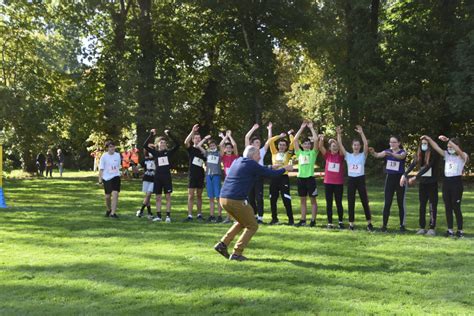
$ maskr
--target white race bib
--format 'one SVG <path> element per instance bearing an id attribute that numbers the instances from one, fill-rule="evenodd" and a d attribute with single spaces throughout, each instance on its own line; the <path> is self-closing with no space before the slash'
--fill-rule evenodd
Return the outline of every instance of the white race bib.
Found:
<path id="1" fill-rule="evenodd" d="M 284 153 L 277 153 L 276 157 L 276 161 L 279 163 L 283 163 L 285 159 L 285 155 L 287 154 Z"/>
<path id="2" fill-rule="evenodd" d="M 431 177 L 432 175 L 432 168 L 431 168 L 423 174 L 422 177 Z"/>
<path id="3" fill-rule="evenodd" d="M 194 165 L 199 166 L 197 167 L 202 167 L 204 162 L 203 160 L 197 157 L 194 157 L 192 163 Z"/>
<path id="4" fill-rule="evenodd" d="M 161 166 L 165 166 L 169 165 L 169 161 L 167 156 L 163 156 L 165 157 L 159 157 L 158 160 L 158 165 Z"/>
<path id="5" fill-rule="evenodd" d="M 445 165 L 445 176 L 457 176 L 458 164 L 454 162 L 446 162 Z"/>
<path id="6" fill-rule="evenodd" d="M 151 161 L 147 161 L 145 162 L 147 170 L 154 170 L 156 169 L 155 162 L 150 160 Z"/>
<path id="7" fill-rule="evenodd" d="M 340 168 L 340 164 L 339 163 L 329 162 L 328 169 L 329 172 L 335 172 L 335 173 L 339 172 Z"/>
<path id="8" fill-rule="evenodd" d="M 114 162 L 114 164 L 111 164 L 108 169 L 108 172 L 111 173 L 116 173 L 119 169 L 119 168 L 117 164 L 119 162 Z"/>
<path id="9" fill-rule="evenodd" d="M 310 157 L 306 155 L 300 155 L 298 159 L 298 163 L 301 165 L 309 164 L 310 160 Z"/>
<path id="10" fill-rule="evenodd" d="M 219 157 L 215 155 L 211 155 L 207 156 L 207 163 L 210 164 L 218 164 L 219 162 Z"/>
<path id="11" fill-rule="evenodd" d="M 386 169 L 389 170 L 395 171 L 399 171 L 400 163 L 399 161 L 387 160 Z"/>
<path id="12" fill-rule="evenodd" d="M 360 164 L 350 164 L 349 167 L 349 171 L 350 173 L 361 174 L 362 172 L 362 165 Z"/>

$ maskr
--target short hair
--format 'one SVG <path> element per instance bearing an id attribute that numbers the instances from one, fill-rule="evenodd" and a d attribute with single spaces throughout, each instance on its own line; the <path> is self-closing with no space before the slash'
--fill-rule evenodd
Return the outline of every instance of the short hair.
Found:
<path id="1" fill-rule="evenodd" d="M 208 142 L 209 146 L 210 144 L 214 144 L 217 145 L 215 140 L 211 139 L 209 139 Z"/>
<path id="2" fill-rule="evenodd" d="M 156 140 L 156 142 L 161 142 L 159 141 L 165 140 L 166 142 L 166 138 L 162 136 L 158 137 Z"/>
<path id="3" fill-rule="evenodd" d="M 198 132 L 194 132 L 193 137 L 192 135 L 193 139 L 195 136 L 200 136 L 202 135 Z"/>
<path id="4" fill-rule="evenodd" d="M 289 146 L 289 142 L 285 139 L 279 139 L 277 144 L 280 144 L 278 143 L 284 142 L 287 147 Z"/>
<path id="5" fill-rule="evenodd" d="M 112 145 L 115 146 L 114 142 L 111 140 L 107 140 L 105 143 L 105 147 L 107 148 Z"/>
<path id="6" fill-rule="evenodd" d="M 226 142 L 224 145 L 225 147 L 230 146 L 233 148 L 234 148 L 233 144 L 229 142 Z"/>
<path id="7" fill-rule="evenodd" d="M 246 147 L 243 153 L 243 157 L 246 158 L 252 159 L 254 156 L 259 150 L 259 149 L 254 146 L 250 145 Z"/>
<path id="8" fill-rule="evenodd" d="M 311 140 L 307 137 L 302 140 L 302 144 L 308 142 L 312 143 L 311 142 Z"/>
<path id="9" fill-rule="evenodd" d="M 252 143 L 256 140 L 259 140 L 260 142 L 260 138 L 258 136 L 254 136 L 250 138 L 250 143 Z"/>
<path id="10" fill-rule="evenodd" d="M 362 144 L 362 143 L 359 139 L 355 138 L 352 140 L 352 144 L 354 144 L 356 142 L 360 144 Z"/>

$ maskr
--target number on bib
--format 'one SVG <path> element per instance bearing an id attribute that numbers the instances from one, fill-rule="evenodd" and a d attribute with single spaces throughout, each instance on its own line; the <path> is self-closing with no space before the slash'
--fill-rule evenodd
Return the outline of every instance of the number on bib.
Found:
<path id="1" fill-rule="evenodd" d="M 446 162 L 445 165 L 445 175 L 448 176 L 457 176 L 458 164 L 454 162 Z"/>
<path id="2" fill-rule="evenodd" d="M 360 164 L 350 164 L 349 171 L 349 172 L 359 174 L 363 173 L 362 172 L 362 165 Z"/>
<path id="3" fill-rule="evenodd" d="M 161 168 L 161 166 L 165 166 L 169 165 L 169 161 L 167 156 L 163 156 L 165 157 L 159 157 L 158 160 L 158 164 Z"/>
<path id="4" fill-rule="evenodd" d="M 219 162 L 219 157 L 215 155 L 209 155 L 207 158 L 207 163 L 210 164 L 218 164 Z"/>
<path id="5" fill-rule="evenodd" d="M 309 164 L 310 160 L 310 157 L 306 155 L 300 155 L 298 159 L 299 164 L 302 165 Z"/>
<path id="6" fill-rule="evenodd" d="M 197 167 L 202 167 L 204 162 L 203 161 L 203 160 L 197 157 L 194 157 L 192 163 L 194 165 L 199 166 Z"/>
<path id="7" fill-rule="evenodd" d="M 400 163 L 399 161 L 387 160 L 386 169 L 389 170 L 395 171 L 399 171 Z"/>
<path id="8" fill-rule="evenodd" d="M 340 168 L 340 164 L 338 163 L 330 162 L 328 167 L 328 171 L 333 172 L 337 172 L 335 173 L 339 172 Z"/>

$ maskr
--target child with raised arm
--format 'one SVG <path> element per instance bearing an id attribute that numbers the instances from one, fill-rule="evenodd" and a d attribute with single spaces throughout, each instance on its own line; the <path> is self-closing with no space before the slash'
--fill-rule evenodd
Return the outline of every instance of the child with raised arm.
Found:
<path id="1" fill-rule="evenodd" d="M 272 219 L 269 225 L 274 225 L 279 223 L 277 212 L 277 204 L 279 195 L 281 195 L 286 211 L 288 219 L 288 225 L 294 225 L 294 219 L 291 201 L 290 186 L 290 182 L 287 171 L 284 174 L 271 179 L 270 188 L 270 196 Z M 270 138 L 269 145 L 272 156 L 272 165 L 274 169 L 278 169 L 285 165 L 289 165 L 294 147 L 293 138 L 294 140 L 293 130 L 288 132 L 290 143 L 288 141 L 286 132 Z"/>
<path id="2" fill-rule="evenodd" d="M 456 218 L 457 224 L 457 229 L 456 236 L 460 238 L 464 237 L 463 226 L 463 217 L 461 209 L 463 190 L 462 176 L 465 164 L 468 162 L 469 158 L 468 154 L 461 149 L 459 140 L 456 138 L 449 138 L 443 135 L 438 136 L 440 140 L 447 143 L 447 150 L 442 149 L 428 136 L 425 135 L 421 138 L 428 140 L 433 149 L 439 153 L 445 159 L 444 173 L 445 177 L 443 181 L 443 198 L 445 205 L 446 216 L 448 229 L 445 236 L 454 237 L 453 224 L 454 226 L 453 211 Z"/>
<path id="3" fill-rule="evenodd" d="M 237 145 L 235 141 L 232 136 L 232 131 L 228 130 L 225 135 L 221 132 L 219 136 L 223 139 L 222 140 L 219 145 L 221 154 L 221 158 L 224 169 L 224 177 L 226 177 L 229 170 L 233 163 L 239 156 Z M 231 220 L 227 214 L 225 221 L 223 219 L 222 223 L 226 224 L 231 222 Z M 220 222 L 220 218 L 218 217 L 216 222 Z"/>
<path id="4" fill-rule="evenodd" d="M 210 215 L 207 222 L 213 223 L 217 222 L 215 215 L 215 204 L 217 200 L 218 212 L 218 216 L 220 223 L 222 220 L 222 208 L 219 202 L 220 193 L 221 187 L 221 157 L 216 142 L 212 140 L 210 135 L 208 135 L 195 147 L 200 150 L 206 158 L 206 188 L 209 200 L 210 206 Z M 208 143 L 208 150 L 206 150 L 201 146 L 207 141 Z"/>
<path id="5" fill-rule="evenodd" d="M 361 126 L 357 124 L 355 131 L 360 135 L 363 144 L 363 148 L 361 148 L 361 143 L 359 139 L 352 139 L 352 153 L 346 151 L 343 145 L 341 135 L 342 131 L 341 127 L 337 129 L 337 140 L 340 150 L 344 156 L 347 164 L 348 174 L 348 185 L 347 194 L 349 213 L 349 229 L 354 231 L 355 211 L 355 207 L 356 189 L 358 192 L 364 211 L 367 222 L 367 231 L 373 231 L 373 226 L 371 222 L 371 214 L 366 186 L 365 175 L 365 165 L 368 152 L 368 142 Z"/>
<path id="6" fill-rule="evenodd" d="M 344 156 L 336 140 L 332 139 L 328 140 L 329 146 L 329 150 L 326 149 L 324 143 L 324 136 L 320 134 L 319 141 L 319 148 L 325 159 L 325 171 L 324 180 L 326 201 L 328 222 L 327 227 L 329 228 L 333 228 L 333 197 L 336 204 L 338 216 L 338 225 L 339 229 L 344 229 L 343 218 L 344 212 L 342 202 L 344 178 Z"/>
<path id="7" fill-rule="evenodd" d="M 201 141 L 201 136 L 199 133 L 199 125 L 195 124 L 190 132 L 184 141 L 189 157 L 189 167 L 188 190 L 188 217 L 183 221 L 188 222 L 194 221 L 192 213 L 193 209 L 194 199 L 196 196 L 196 202 L 198 215 L 197 216 L 198 221 L 204 221 L 204 217 L 202 215 L 202 196 L 204 185 L 205 174 L 204 169 L 204 163 L 206 159 L 201 151 L 196 147 Z"/>
<path id="8" fill-rule="evenodd" d="M 301 218 L 299 222 L 296 226 L 306 226 L 307 202 L 307 197 L 309 196 L 312 208 L 312 214 L 310 223 L 310 227 L 314 227 L 317 214 L 317 203 L 316 198 L 318 194 L 316 180 L 314 176 L 314 169 L 318 152 L 318 139 L 312 122 L 304 121 L 294 138 L 295 153 L 298 160 L 298 173 L 297 178 L 298 194 L 300 198 L 301 210 Z M 301 148 L 298 142 L 303 131 L 307 126 L 310 130 L 314 141 L 313 147 L 309 138 L 302 139 Z"/>
<path id="9" fill-rule="evenodd" d="M 179 148 L 179 143 L 169 130 L 164 131 L 165 135 L 172 139 L 175 145 L 170 149 L 168 149 L 168 145 L 165 137 L 158 137 L 157 142 L 157 149 L 151 147 L 149 144 L 156 135 L 156 129 L 151 129 L 149 137 L 145 140 L 144 147 L 145 149 L 152 154 L 155 160 L 155 175 L 154 179 L 153 192 L 156 196 L 156 205 L 157 215 L 152 221 L 162 221 L 162 195 L 164 192 L 166 199 L 166 217 L 165 221 L 170 224 L 171 220 L 171 195 L 173 191 L 170 163 L 169 158 L 175 154 Z"/>
<path id="10" fill-rule="evenodd" d="M 144 172 L 142 180 L 142 191 L 145 195 L 141 208 L 136 212 L 136 216 L 141 218 L 145 214 L 143 213 L 146 206 L 148 213 L 148 219 L 153 219 L 150 202 L 154 189 L 155 172 L 156 168 L 155 160 L 152 154 L 145 149 L 143 149 L 144 153 L 144 159 L 141 164 L 144 168 Z M 154 148 L 154 146 L 148 145 Z"/>
<path id="11" fill-rule="evenodd" d="M 249 193 L 249 202 L 254 210 L 255 214 L 257 218 L 257 224 L 263 224 L 264 202 L 263 195 L 264 185 L 264 181 L 263 177 L 259 177 L 254 183 Z M 268 133 L 268 139 L 266 143 L 262 146 L 262 142 L 258 136 L 252 136 L 255 131 L 259 128 L 259 124 L 254 124 L 253 126 L 245 136 L 245 145 L 246 147 L 250 145 L 256 147 L 260 152 L 260 158 L 258 162 L 262 167 L 264 164 L 264 157 L 268 149 L 269 145 L 268 141 L 272 136 L 272 123 L 270 122 L 267 127 Z"/>

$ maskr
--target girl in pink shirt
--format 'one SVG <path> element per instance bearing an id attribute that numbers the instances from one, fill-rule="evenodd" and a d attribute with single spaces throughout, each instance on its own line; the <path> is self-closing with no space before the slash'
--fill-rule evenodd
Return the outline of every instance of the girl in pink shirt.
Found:
<path id="1" fill-rule="evenodd" d="M 344 178 L 344 156 L 337 142 L 333 139 L 329 139 L 329 150 L 326 149 L 324 145 L 324 135 L 319 135 L 319 149 L 325 159 L 325 174 L 324 179 L 326 202 L 327 208 L 328 228 L 333 228 L 332 220 L 333 222 L 333 197 L 334 197 L 336 204 L 338 214 L 339 226 L 340 229 L 344 229 L 343 220 L 343 214 L 344 212 L 342 202 Z"/>

